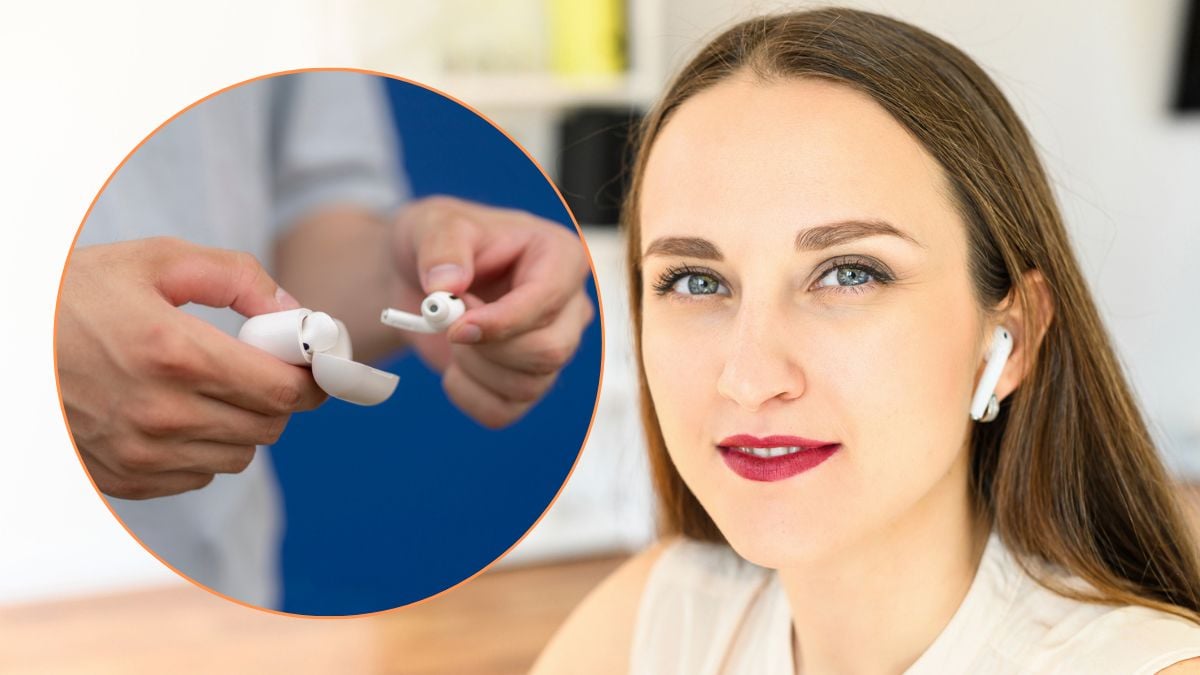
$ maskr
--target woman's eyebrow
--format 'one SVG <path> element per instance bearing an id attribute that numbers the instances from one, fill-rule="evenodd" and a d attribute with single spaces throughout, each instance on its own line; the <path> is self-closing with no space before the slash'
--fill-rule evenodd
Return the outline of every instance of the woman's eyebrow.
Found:
<path id="1" fill-rule="evenodd" d="M 886 221 L 877 220 L 850 220 L 806 228 L 797 234 L 794 244 L 796 251 L 817 251 L 850 241 L 873 236 L 892 236 L 900 238 L 924 249 L 924 246 L 914 238 Z"/>
<path id="2" fill-rule="evenodd" d="M 806 228 L 797 234 L 794 244 L 796 251 L 817 251 L 858 239 L 874 236 L 895 236 L 924 249 L 916 239 L 884 220 L 849 220 Z M 684 237 L 666 236 L 657 238 L 650 243 L 642 257 L 647 258 L 655 255 L 685 257 L 717 261 L 723 260 L 723 256 L 718 247 L 707 239 L 696 237 Z"/>
<path id="3" fill-rule="evenodd" d="M 656 255 L 686 257 L 717 261 L 723 260 L 723 255 L 715 244 L 705 239 L 697 237 L 679 237 L 667 236 L 655 239 L 647 248 L 642 257 L 646 258 Z"/>

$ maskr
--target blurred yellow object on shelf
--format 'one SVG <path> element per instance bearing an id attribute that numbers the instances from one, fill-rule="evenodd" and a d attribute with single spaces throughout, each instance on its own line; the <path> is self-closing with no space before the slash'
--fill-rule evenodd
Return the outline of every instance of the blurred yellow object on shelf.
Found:
<path id="1" fill-rule="evenodd" d="M 622 73 L 626 68 L 625 47 L 624 0 L 545 0 L 551 51 L 550 66 L 555 73 L 566 76 L 593 75 L 612 75 Z"/>

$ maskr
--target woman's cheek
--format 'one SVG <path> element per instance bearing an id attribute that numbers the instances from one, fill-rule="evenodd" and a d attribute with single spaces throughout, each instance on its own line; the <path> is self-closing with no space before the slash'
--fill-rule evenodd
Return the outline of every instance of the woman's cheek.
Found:
<path id="1" fill-rule="evenodd" d="M 716 379 L 710 376 L 716 352 L 706 341 L 695 342 L 695 333 L 677 320 L 671 321 L 647 311 L 642 336 L 643 361 L 648 384 L 662 432 L 673 456 L 676 452 L 684 429 L 699 433 L 705 427 L 701 424 L 709 412 L 708 403 L 715 397 Z"/>
<path id="2" fill-rule="evenodd" d="M 970 326 L 963 327 L 943 319 L 944 311 L 925 314 L 911 310 L 903 320 L 891 322 L 888 333 L 907 337 L 902 340 L 876 340 L 863 352 L 870 355 L 855 368 L 855 378 L 862 384 L 871 383 L 856 416 L 861 437 L 871 450 L 862 460 L 861 469 L 864 482 L 883 486 L 888 495 L 880 499 L 901 510 L 919 499 L 947 474 L 960 452 L 967 428 L 967 395 L 961 374 L 969 371 L 970 351 Z"/>

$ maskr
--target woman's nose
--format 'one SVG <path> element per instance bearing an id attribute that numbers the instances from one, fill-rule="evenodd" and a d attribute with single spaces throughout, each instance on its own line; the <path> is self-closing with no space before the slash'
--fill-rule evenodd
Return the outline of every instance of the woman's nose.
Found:
<path id="1" fill-rule="evenodd" d="M 748 309 L 744 307 L 739 311 L 730 335 L 731 343 L 727 351 L 728 355 L 717 383 L 718 393 L 723 397 L 752 412 L 775 399 L 790 400 L 802 395 L 805 385 L 802 371 L 793 354 L 795 342 L 782 323 L 779 313 L 763 309 Z"/>

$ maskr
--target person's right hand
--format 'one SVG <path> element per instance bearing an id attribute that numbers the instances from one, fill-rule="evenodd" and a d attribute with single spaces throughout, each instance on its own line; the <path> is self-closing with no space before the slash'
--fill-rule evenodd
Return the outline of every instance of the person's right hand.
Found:
<path id="1" fill-rule="evenodd" d="M 217 473 L 237 473 L 248 467 L 257 445 L 275 443 L 293 412 L 315 408 L 326 399 L 307 369 L 287 364 L 178 309 L 187 302 L 230 308 L 247 317 L 299 307 L 250 254 L 199 246 L 176 239 L 157 238 L 76 249 L 70 259 L 57 308 L 55 348 L 60 390 L 70 429 L 81 457 L 99 490 L 118 498 L 141 499 L 181 493 L 208 485 Z"/>

